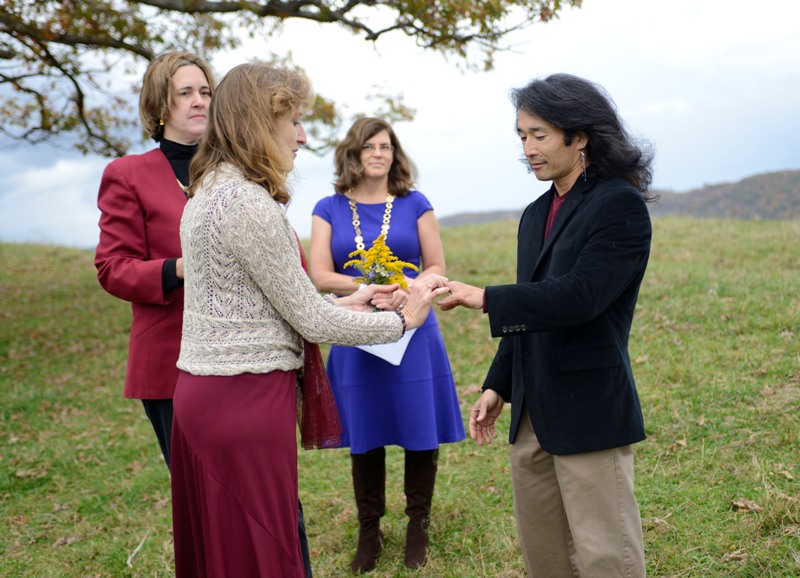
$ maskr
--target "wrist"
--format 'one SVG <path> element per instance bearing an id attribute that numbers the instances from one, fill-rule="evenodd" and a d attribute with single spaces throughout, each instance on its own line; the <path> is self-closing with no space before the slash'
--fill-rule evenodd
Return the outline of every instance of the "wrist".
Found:
<path id="1" fill-rule="evenodd" d="M 406 325 L 406 320 L 405 316 L 401 310 L 394 310 L 394 313 L 396 313 L 400 319 L 402 324 L 402 334 L 400 335 L 404 335 L 406 331 L 407 326 Z"/>

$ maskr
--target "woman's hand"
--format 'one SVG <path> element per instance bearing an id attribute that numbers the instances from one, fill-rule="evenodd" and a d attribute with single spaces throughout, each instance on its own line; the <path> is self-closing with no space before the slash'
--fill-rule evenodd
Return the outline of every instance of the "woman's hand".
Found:
<path id="1" fill-rule="evenodd" d="M 385 311 L 402 310 L 409 298 L 409 293 L 405 290 L 399 288 L 391 293 L 376 293 L 371 302 L 375 308 Z"/>
<path id="2" fill-rule="evenodd" d="M 350 295 L 338 298 L 336 304 L 354 311 L 365 312 L 373 312 L 376 307 L 388 310 L 398 308 L 402 297 L 395 298 L 396 293 L 406 293 L 400 289 L 399 284 L 387 285 L 372 285 L 363 285 L 356 291 Z M 397 301 L 398 305 L 394 307 L 388 307 L 386 303 L 392 303 Z"/>
<path id="3" fill-rule="evenodd" d="M 371 285 L 363 286 L 351 295 L 337 299 L 337 305 L 356 311 L 365 312 L 370 312 L 377 308 L 387 311 L 394 310 L 401 310 L 406 321 L 406 329 L 413 329 L 422 325 L 427 318 L 434 299 L 439 296 L 449 292 L 447 278 L 433 273 L 422 280 L 417 280 L 407 292 L 399 288 L 399 284 L 387 285 Z"/>
<path id="4" fill-rule="evenodd" d="M 427 318 L 433 301 L 436 297 L 445 294 L 449 292 L 448 282 L 447 278 L 437 274 L 431 274 L 422 279 L 417 279 L 409 289 L 407 302 L 402 309 L 406 322 L 406 329 L 413 329 L 421 326 Z"/>

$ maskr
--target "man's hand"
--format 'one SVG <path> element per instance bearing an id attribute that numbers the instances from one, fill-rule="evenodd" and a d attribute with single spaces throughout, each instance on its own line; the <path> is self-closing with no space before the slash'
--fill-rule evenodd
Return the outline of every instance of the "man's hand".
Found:
<path id="1" fill-rule="evenodd" d="M 475 403 L 472 408 L 470 414 L 469 427 L 470 435 L 479 445 L 490 444 L 497 435 L 495 428 L 495 423 L 503 409 L 504 403 L 499 394 L 495 390 L 487 389 Z"/>
<path id="2" fill-rule="evenodd" d="M 449 281 L 448 286 L 450 290 L 450 294 L 439 300 L 437 303 L 440 309 L 446 311 L 461 306 L 472 309 L 482 309 L 483 303 L 484 290 L 479 288 L 456 281 Z"/>

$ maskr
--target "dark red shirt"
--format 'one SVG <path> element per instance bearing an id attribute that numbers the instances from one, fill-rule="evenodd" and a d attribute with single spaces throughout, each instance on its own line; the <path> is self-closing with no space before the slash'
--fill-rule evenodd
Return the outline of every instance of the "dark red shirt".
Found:
<path id="1" fill-rule="evenodd" d="M 546 240 L 558 213 L 565 200 L 567 193 L 560 195 L 555 191 L 550 206 L 544 235 L 544 239 Z"/>

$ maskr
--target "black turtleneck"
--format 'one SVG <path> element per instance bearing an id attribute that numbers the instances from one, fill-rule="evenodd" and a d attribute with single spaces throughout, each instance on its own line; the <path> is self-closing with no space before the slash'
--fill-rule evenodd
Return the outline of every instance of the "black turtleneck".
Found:
<path id="1" fill-rule="evenodd" d="M 176 177 L 182 185 L 187 186 L 189 182 L 189 166 L 191 159 L 197 150 L 198 145 L 185 145 L 162 138 L 160 142 L 160 149 L 167 159 Z M 184 280 L 177 277 L 176 268 L 176 264 L 177 258 L 165 260 L 162 267 L 162 286 L 165 297 L 174 290 L 183 287 Z"/>
<path id="2" fill-rule="evenodd" d="M 168 160 L 174 172 L 176 177 L 184 186 L 188 186 L 189 180 L 189 164 L 193 155 L 197 152 L 198 145 L 186 145 L 182 144 L 162 138 L 160 142 L 160 148 Z"/>

